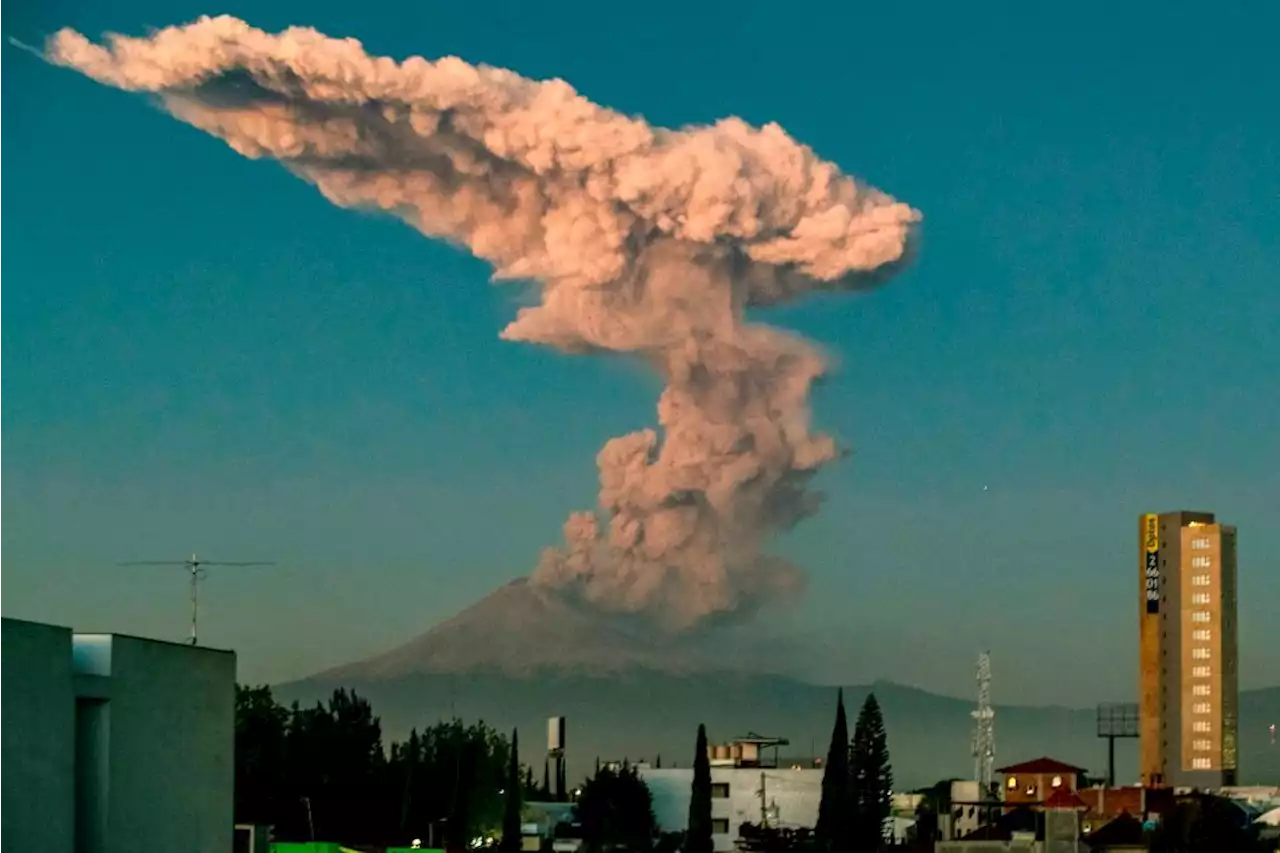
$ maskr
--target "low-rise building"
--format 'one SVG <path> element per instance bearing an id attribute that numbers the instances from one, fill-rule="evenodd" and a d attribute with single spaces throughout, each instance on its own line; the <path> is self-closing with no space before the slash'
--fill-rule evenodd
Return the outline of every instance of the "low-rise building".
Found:
<path id="1" fill-rule="evenodd" d="M 794 764 L 778 760 L 776 747 L 788 745 L 785 739 L 749 735 L 725 744 L 708 745 L 711 779 L 713 840 L 717 851 L 733 850 L 743 823 L 763 824 L 778 828 L 811 828 L 816 825 L 823 771 L 811 762 Z M 636 766 L 637 772 L 649 788 L 658 825 L 665 832 L 686 830 L 693 772 L 691 768 L 658 768 L 642 763 Z"/>
<path id="2" fill-rule="evenodd" d="M 129 853 L 140 850 L 180 850 L 192 853 L 227 853 L 233 842 L 235 655 L 230 652 L 110 634 L 73 634 L 71 629 L 5 618 L 1 641 L 3 683 L 3 799 L 5 806 L 1 846 L 7 850 L 53 853 Z"/>
<path id="3" fill-rule="evenodd" d="M 1058 790 L 1076 791 L 1086 770 L 1046 756 L 1032 760 L 996 769 L 1003 777 L 1002 788 L 1003 794 L 1002 798 L 1007 806 L 1015 807 L 1021 805 L 1032 806 L 1041 805 Z"/>

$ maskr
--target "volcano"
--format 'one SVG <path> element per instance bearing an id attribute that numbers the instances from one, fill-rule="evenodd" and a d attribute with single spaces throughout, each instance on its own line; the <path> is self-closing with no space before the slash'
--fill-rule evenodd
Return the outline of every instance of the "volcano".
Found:
<path id="1" fill-rule="evenodd" d="M 765 665 L 767 659 L 749 651 L 752 644 L 743 632 L 727 628 L 675 635 L 659 632 L 649 624 L 583 608 L 554 590 L 522 578 L 513 580 L 462 612 L 402 645 L 377 656 L 320 673 L 317 678 L 329 681 L 384 681 L 420 675 L 487 673 L 519 678 L 554 672 L 605 677 L 639 669 L 679 676 L 709 672 L 746 671 Z"/>
<path id="2" fill-rule="evenodd" d="M 555 592 L 522 579 L 507 584 L 450 619 L 388 652 L 273 688 L 278 700 L 308 703 L 325 700 L 337 688 L 350 688 L 369 700 L 381 720 L 385 741 L 403 739 L 409 732 L 455 716 L 469 721 L 483 720 L 503 731 L 542 732 L 547 716 L 567 715 L 571 778 L 581 778 L 596 758 L 665 757 L 665 763 L 688 765 L 698 724 L 705 722 L 712 737 L 726 739 L 752 730 L 790 738 L 790 756 L 803 761 L 821 750 L 829 739 L 836 688 L 811 683 L 796 674 L 807 651 L 766 620 L 678 635 L 662 634 L 643 624 L 589 611 Z M 883 709 L 896 780 L 904 790 L 971 773 L 970 738 L 972 700 L 945 696 L 886 681 L 844 687 L 846 703 L 853 708 L 873 691 Z M 999 706 L 1000 754 L 1012 760 L 1046 754 L 1098 771 L 1105 767 L 1105 751 L 1096 737 L 1094 708 Z M 1241 692 L 1240 703 L 1242 769 L 1247 780 L 1264 781 L 1280 773 L 1280 758 L 1266 743 L 1265 725 L 1280 715 L 1280 688 Z M 1117 766 L 1122 779 L 1136 772 L 1136 749 L 1121 749 Z"/>

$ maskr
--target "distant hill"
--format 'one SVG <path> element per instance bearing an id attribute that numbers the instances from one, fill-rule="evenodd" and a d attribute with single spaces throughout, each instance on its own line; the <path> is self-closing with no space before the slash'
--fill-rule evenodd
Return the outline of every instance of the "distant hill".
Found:
<path id="1" fill-rule="evenodd" d="M 275 688 L 281 700 L 318 701 L 338 687 L 353 688 L 372 702 L 388 738 L 403 738 L 409 730 L 452 716 L 485 720 L 500 729 L 521 728 L 528 762 L 543 741 L 547 716 L 566 715 L 571 778 L 586 776 L 597 758 L 662 758 L 665 766 L 689 764 L 697 725 L 705 721 L 712 739 L 725 740 L 750 731 L 790 738 L 784 756 L 808 758 L 825 753 L 834 711 L 835 689 L 753 671 L 759 657 L 733 633 L 672 639 L 653 636 L 639 626 L 605 619 L 518 580 L 416 639 L 388 653 Z M 852 714 L 872 689 L 883 708 L 898 788 L 920 787 L 942 778 L 971 776 L 970 739 L 972 702 L 882 681 L 844 688 Z M 1106 745 L 1095 737 L 1094 710 L 1053 707 L 996 706 L 997 766 L 1047 754 L 1104 773 Z M 1243 692 L 1240 705 L 1242 782 L 1280 782 L 1280 746 L 1270 746 L 1267 725 L 1280 719 L 1280 687 Z M 1131 780 L 1136 772 L 1136 744 L 1118 746 L 1118 778 Z"/>

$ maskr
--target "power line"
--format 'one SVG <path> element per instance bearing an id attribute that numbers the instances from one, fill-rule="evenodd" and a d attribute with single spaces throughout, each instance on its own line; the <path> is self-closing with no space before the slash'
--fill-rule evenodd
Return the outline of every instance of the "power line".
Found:
<path id="1" fill-rule="evenodd" d="M 173 560 L 131 561 L 119 563 L 120 566 L 181 566 L 188 570 L 190 578 L 190 598 L 191 614 L 189 643 L 193 646 L 197 644 L 198 617 L 198 597 L 199 581 L 207 577 L 206 566 L 239 567 L 272 566 L 275 562 L 265 561 L 213 561 L 199 559 L 194 552 L 190 558 L 183 560 Z"/>

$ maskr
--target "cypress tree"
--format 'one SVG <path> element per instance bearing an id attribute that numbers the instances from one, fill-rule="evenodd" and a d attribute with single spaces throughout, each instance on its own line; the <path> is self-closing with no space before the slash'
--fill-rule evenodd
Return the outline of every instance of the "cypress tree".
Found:
<path id="1" fill-rule="evenodd" d="M 693 776 L 684 853 L 714 853 L 714 844 L 712 836 L 711 799 L 711 776 L 705 725 L 699 724 L 693 768 Z"/>
<path id="2" fill-rule="evenodd" d="M 884 825 L 890 815 L 893 778 L 882 714 L 874 694 L 869 694 L 859 713 L 850 752 L 853 815 L 854 849 L 860 851 L 877 851 L 884 841 Z"/>
<path id="3" fill-rule="evenodd" d="M 513 730 L 505 792 L 505 798 L 502 828 L 501 853 L 519 853 L 522 845 L 520 811 L 521 813 L 521 790 L 520 767 L 518 753 L 518 730 Z"/>
<path id="4" fill-rule="evenodd" d="M 850 756 L 847 720 L 841 688 L 838 692 L 836 714 L 824 770 L 815 836 L 822 850 L 845 853 L 850 838 L 851 818 Z"/>
<path id="5" fill-rule="evenodd" d="M 549 802 L 552 801 L 552 791 L 549 770 L 549 760 L 544 758 L 544 770 L 542 788 L 542 795 L 545 801 Z"/>

